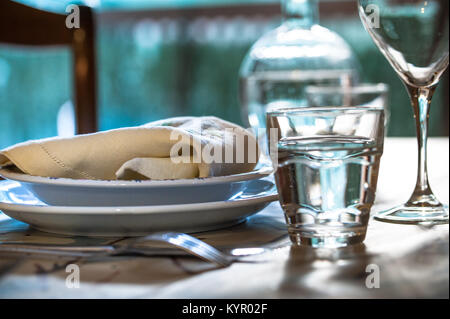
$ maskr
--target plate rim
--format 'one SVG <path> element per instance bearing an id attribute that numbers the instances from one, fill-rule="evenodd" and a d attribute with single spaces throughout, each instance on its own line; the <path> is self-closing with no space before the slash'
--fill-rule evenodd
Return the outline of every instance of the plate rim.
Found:
<path id="1" fill-rule="evenodd" d="M 221 201 L 183 204 L 165 205 L 133 206 L 70 206 L 63 206 L 41 205 L 31 204 L 9 203 L 0 202 L 0 210 L 30 213 L 53 214 L 58 214 L 62 215 L 69 214 L 83 214 L 87 215 L 102 214 L 114 215 L 117 214 L 151 214 L 170 213 L 191 212 L 197 210 L 203 211 L 205 210 L 234 208 L 273 202 L 278 200 L 279 196 L 276 190 L 274 182 L 272 189 L 253 196 L 249 198 Z M 23 187 L 21 184 L 16 187 Z"/>
<path id="2" fill-rule="evenodd" d="M 91 180 L 81 179 L 59 178 L 36 176 L 23 173 L 19 173 L 13 172 L 6 167 L 0 167 L 0 176 L 8 180 L 24 183 L 43 185 L 75 187 L 96 187 L 113 188 L 117 187 L 138 188 L 168 187 L 197 186 L 238 182 L 247 181 L 266 177 L 273 173 L 273 167 L 265 165 L 249 172 L 223 176 L 215 176 L 202 178 L 186 179 L 158 180 L 134 180 L 130 181 L 124 180 Z"/>

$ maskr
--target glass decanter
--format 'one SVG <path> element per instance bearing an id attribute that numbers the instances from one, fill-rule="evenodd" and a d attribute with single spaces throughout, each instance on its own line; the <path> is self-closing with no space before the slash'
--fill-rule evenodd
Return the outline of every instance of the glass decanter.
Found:
<path id="1" fill-rule="evenodd" d="M 304 88 L 312 84 L 318 85 L 349 86 L 358 82 L 359 72 L 359 64 L 348 44 L 338 35 L 332 31 L 318 24 L 318 0 L 282 0 L 283 23 L 278 27 L 262 36 L 250 49 L 241 66 L 240 73 L 240 99 L 244 120 L 256 131 L 261 147 L 265 149 L 265 143 L 266 112 L 279 108 L 308 106 Z"/>

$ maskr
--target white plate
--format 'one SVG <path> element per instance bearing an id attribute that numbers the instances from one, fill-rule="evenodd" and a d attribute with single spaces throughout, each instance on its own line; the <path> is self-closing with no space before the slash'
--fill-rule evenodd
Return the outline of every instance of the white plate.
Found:
<path id="1" fill-rule="evenodd" d="M 43 203 L 18 183 L 11 181 L 0 181 L 0 210 L 11 217 L 31 225 L 35 228 L 47 232 L 69 235 L 96 236 L 114 237 L 119 236 L 141 236 L 156 231 L 166 231 L 197 232 L 227 227 L 244 221 L 247 217 L 256 213 L 278 198 L 274 184 L 268 180 L 255 180 L 248 183 L 248 187 L 234 198 L 226 201 L 177 205 L 151 206 L 117 207 L 67 207 L 49 206 Z"/>
<path id="2" fill-rule="evenodd" d="M 62 178 L 54 178 L 34 176 L 16 172 L 9 168 L 0 168 L 0 174 L 3 178 L 18 182 L 43 202 L 50 205 L 63 206 L 131 206 L 166 205 L 220 201 L 228 199 L 243 191 L 249 181 L 264 178 L 272 172 L 272 168 L 264 166 L 258 168 L 251 172 L 233 175 L 203 178 L 153 181 L 148 180 L 138 181 L 119 181 L 81 180 Z"/>

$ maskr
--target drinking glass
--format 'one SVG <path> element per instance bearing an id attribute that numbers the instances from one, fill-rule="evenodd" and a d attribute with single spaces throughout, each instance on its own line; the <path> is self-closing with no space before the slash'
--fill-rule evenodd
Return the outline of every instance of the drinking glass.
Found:
<path id="1" fill-rule="evenodd" d="M 383 151 L 384 129 L 384 112 L 381 108 L 363 107 L 304 107 L 277 110 L 267 113 L 267 123 L 270 154 L 275 171 L 275 178 L 281 204 L 284 211 L 290 237 L 294 244 L 302 244 L 318 247 L 339 247 L 362 242 L 365 237 L 371 208 L 374 202 L 378 176 L 380 159 Z"/>
<path id="2" fill-rule="evenodd" d="M 356 105 L 360 106 L 377 107 L 384 109 L 386 126 L 387 127 L 390 118 L 390 114 L 388 102 L 389 88 L 388 84 L 380 83 L 373 84 L 367 83 L 349 86 L 310 85 L 306 87 L 305 92 L 306 98 L 310 107 L 330 106 L 352 106 Z"/>
<path id="3" fill-rule="evenodd" d="M 427 151 L 428 121 L 432 97 L 442 75 L 448 66 L 449 62 L 449 0 L 359 0 L 359 14 L 366 29 L 380 50 L 400 77 L 405 85 L 410 96 L 416 122 L 418 145 L 418 174 L 416 186 L 410 199 L 403 205 L 378 214 L 375 218 L 381 221 L 408 224 L 433 224 L 448 223 L 448 207 L 441 204 L 431 190 L 428 179 L 427 166 Z"/>

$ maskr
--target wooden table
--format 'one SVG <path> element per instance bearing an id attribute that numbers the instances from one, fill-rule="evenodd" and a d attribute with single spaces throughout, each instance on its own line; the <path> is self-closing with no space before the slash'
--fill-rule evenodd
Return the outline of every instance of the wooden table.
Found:
<path id="1" fill-rule="evenodd" d="M 251 257 L 251 263 L 236 263 L 227 268 L 219 269 L 194 258 L 178 257 L 112 257 L 97 261 L 90 261 L 59 259 L 38 259 L 15 256 L 0 255 L 0 298 L 391 298 L 430 297 L 449 298 L 449 225 L 437 226 L 431 229 L 415 226 L 386 224 L 371 220 L 366 241 L 363 245 L 331 250 L 293 247 L 286 240 L 284 219 L 278 203 L 274 203 L 245 223 L 225 230 L 197 234 L 198 237 L 216 246 L 246 247 L 253 246 L 276 246 L 280 247 L 262 255 Z M 399 204 L 406 200 L 412 191 L 415 182 L 416 164 L 416 149 L 415 140 L 411 138 L 388 138 L 386 143 L 374 212 Z M 111 242 L 118 239 L 103 239 L 58 237 L 29 229 L 26 225 L 0 215 L 0 241 L 69 243 L 78 242 L 98 244 Z M 448 204 L 449 196 L 449 146 L 447 138 L 436 138 L 430 140 L 430 175 L 432 186 L 441 200 Z M 70 288 L 66 287 L 66 264 L 75 263 L 80 267 L 80 288 Z M 368 288 L 366 283 L 377 283 L 369 280 L 379 270 L 379 288 Z"/>

